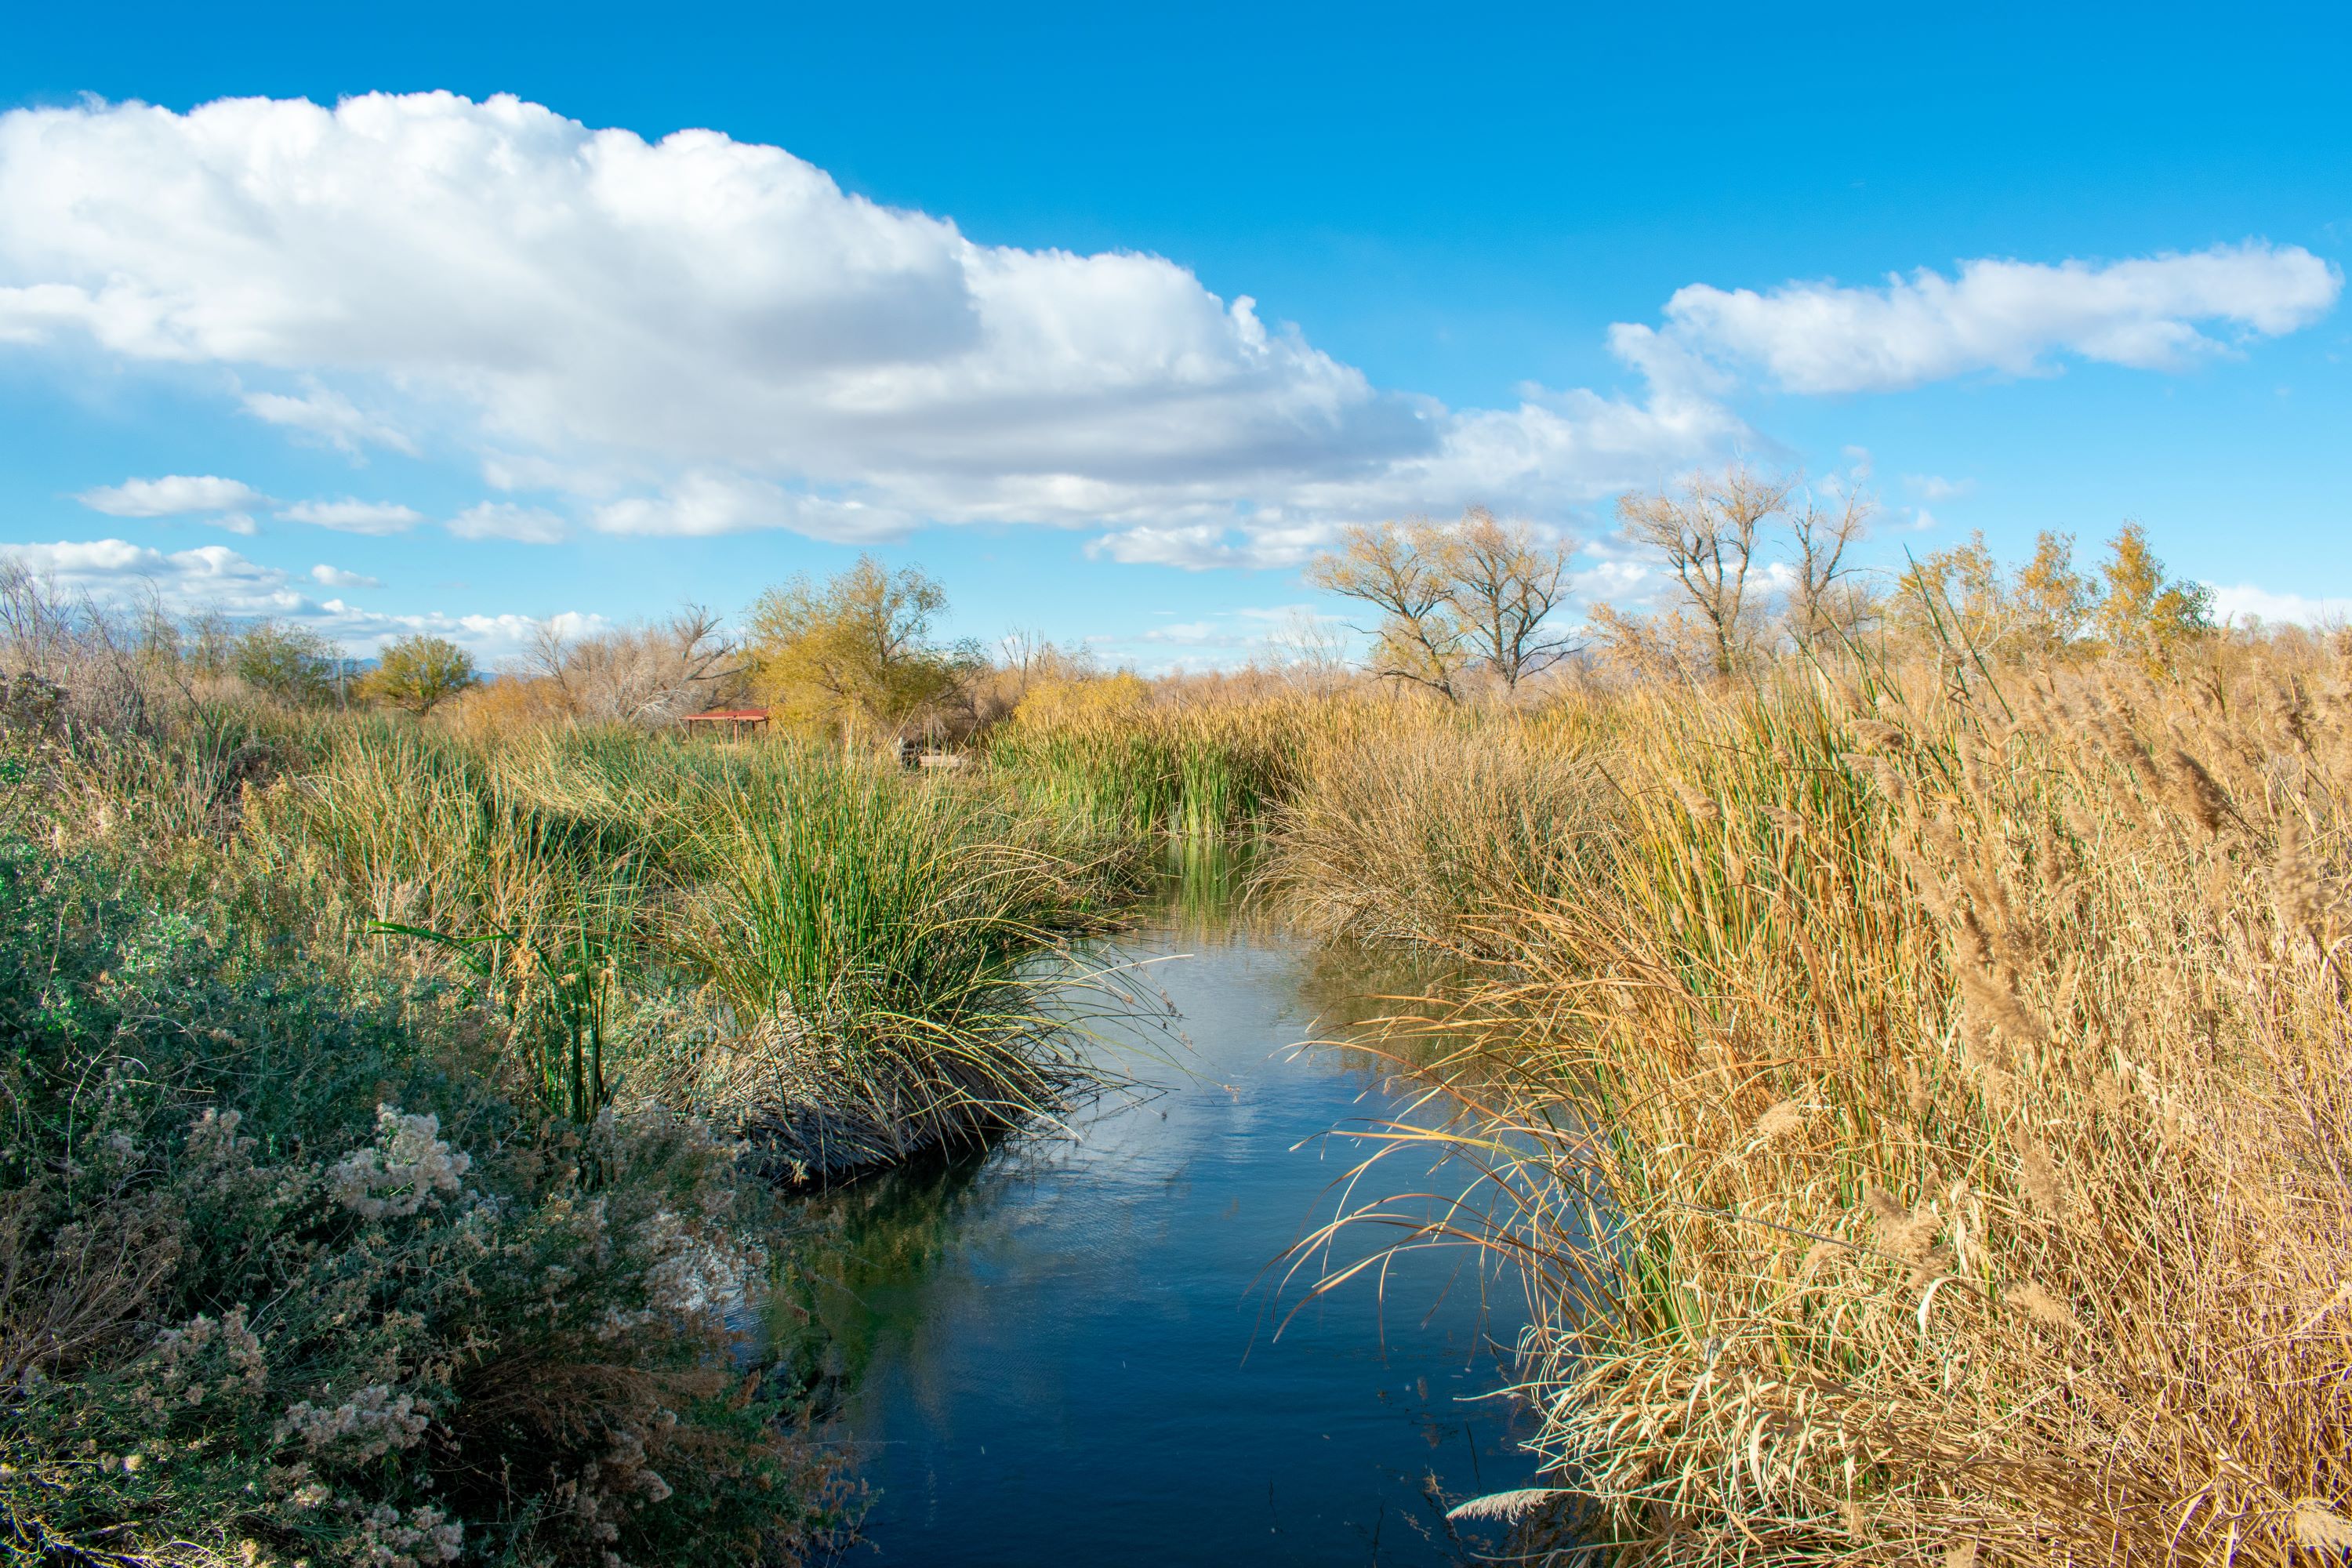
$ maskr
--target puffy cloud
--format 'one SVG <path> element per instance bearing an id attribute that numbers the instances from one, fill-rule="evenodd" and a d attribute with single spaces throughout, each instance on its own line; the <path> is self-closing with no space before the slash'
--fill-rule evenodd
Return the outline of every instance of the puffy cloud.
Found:
<path id="1" fill-rule="evenodd" d="M 1726 367 L 1757 368 L 1783 390 L 1811 394 L 1894 390 L 1979 372 L 2021 375 L 2048 373 L 2063 354 L 2143 369 L 2170 369 L 2229 350 L 2237 340 L 2283 334 L 2312 323 L 2332 308 L 2342 288 L 2341 270 L 2302 247 L 2249 242 L 2104 264 L 2070 260 L 2053 265 L 1990 258 L 1962 262 L 1955 278 L 1924 268 L 1873 289 L 1801 281 L 1762 292 L 1692 284 L 1675 292 L 1665 307 L 1664 330 L 1620 325 L 1613 340 L 1622 357 L 1690 385 Z M 2208 324 L 2228 329 L 2225 336 L 2208 335 Z"/>
<path id="2" fill-rule="evenodd" d="M 301 596 L 289 589 L 285 574 L 253 563 L 226 545 L 209 545 L 169 552 L 116 539 L 0 545 L 0 552 L 19 561 L 34 576 L 54 583 L 68 595 L 88 595 L 101 601 L 117 600 L 150 587 L 174 608 L 217 607 L 234 614 L 273 615 L 300 606 Z"/>
<path id="3" fill-rule="evenodd" d="M 312 102 L 226 100 L 186 112 L 103 102 L 0 113 L 0 342 L 77 345 L 119 359 L 224 368 L 252 415 L 342 448 L 416 449 L 406 430 L 445 432 L 511 500 L 467 510 L 447 525 L 456 537 L 558 541 L 571 515 L 602 532 L 679 537 L 781 528 L 847 542 L 894 538 L 927 522 L 1031 523 L 1097 529 L 1100 554 L 1192 567 L 1296 564 L 1349 521 L 1483 504 L 1544 519 L 1763 441 L 1725 405 L 1746 375 L 1803 393 L 1895 388 L 1974 372 L 2035 374 L 2070 356 L 2168 367 L 2305 325 L 2333 306 L 2341 275 L 2305 249 L 2258 242 L 2105 264 L 1979 259 L 1865 288 L 1796 282 L 1761 292 L 1695 284 L 1674 294 L 1656 325 L 1619 323 L 1609 342 L 1644 384 L 1633 395 L 1524 388 L 1515 406 L 1460 409 L 1384 388 L 1164 258 L 978 245 L 944 218 L 864 200 L 789 152 L 692 130 L 655 141 L 586 126 L 520 100 L 430 93 Z M 422 521 L 411 509 L 342 500 L 288 509 L 289 521 L 391 532 Z"/>
<path id="4" fill-rule="evenodd" d="M 310 574 L 313 581 L 326 587 L 340 589 L 368 588 L 380 588 L 382 584 L 380 579 L 321 563 L 313 566 Z"/>
<path id="5" fill-rule="evenodd" d="M 121 605 L 152 596 L 174 612 L 217 610 L 237 617 L 278 617 L 312 626 L 352 653 L 366 656 L 393 637 L 421 632 L 448 637 L 488 662 L 518 656 L 543 623 L 570 637 L 608 626 L 603 616 L 567 611 L 544 620 L 516 614 L 449 616 L 383 614 L 357 609 L 340 599 L 314 600 L 296 588 L 287 573 L 252 562 L 224 544 L 168 552 L 112 538 L 92 542 L 0 543 L 0 555 L 12 558 L 69 597 L 88 596 L 98 603 Z M 373 584 L 320 565 L 310 574 L 320 584 L 341 588 Z"/>
<path id="6" fill-rule="evenodd" d="M 2294 593 L 2273 593 L 2248 584 L 2224 585 L 2209 584 L 2213 595 L 2213 611 L 2218 620 L 2244 622 L 2250 620 L 2329 628 L 2352 625 L 2352 599 L 2315 597 Z"/>
<path id="7" fill-rule="evenodd" d="M 979 246 L 944 219 L 866 201 L 786 151 L 692 130 L 652 142 L 517 100 L 425 94 L 353 98 L 330 110 L 305 101 L 221 100 L 184 114 L 131 102 L 0 114 L 0 340 L 86 344 L 121 359 L 220 365 L 243 377 L 290 377 L 302 390 L 245 393 L 253 414 L 353 448 L 429 419 L 469 447 L 493 482 L 592 500 L 596 529 L 678 536 L 778 526 L 842 541 L 892 537 L 922 521 L 1028 522 L 1122 530 L 1115 553 L 1147 559 L 1174 530 L 1211 531 L 1205 554 L 1284 560 L 1305 531 L 1393 510 L 1452 510 L 1471 500 L 1548 511 L 1706 456 L 1740 428 L 1694 381 L 1637 399 L 1534 393 L 1517 409 L 1462 411 L 1388 391 L 1160 257 Z"/>
<path id="8" fill-rule="evenodd" d="M 356 454 L 362 445 L 379 445 L 413 456 L 418 451 L 413 440 L 398 428 L 362 411 L 344 395 L 312 383 L 301 395 L 267 392 L 245 392 L 241 400 L 247 412 L 268 423 L 303 432 L 343 451 Z"/>
<path id="9" fill-rule="evenodd" d="M 372 535 L 387 535 L 404 531 L 425 521 L 422 513 L 405 505 L 346 499 L 333 501 L 302 501 L 277 512 L 278 519 L 349 532 Z"/>
<path id="10" fill-rule="evenodd" d="M 522 542 L 549 544 L 560 542 L 569 536 L 569 529 L 563 519 L 549 510 L 506 502 L 483 502 L 466 510 L 446 524 L 449 533 L 463 539 L 502 539 Z"/>
<path id="11" fill-rule="evenodd" d="M 215 476 L 166 476 L 152 479 L 130 479 L 119 485 L 98 487 L 76 497 L 85 506 L 113 517 L 151 518 L 201 512 L 228 511 L 266 502 L 268 498 L 243 483 Z"/>

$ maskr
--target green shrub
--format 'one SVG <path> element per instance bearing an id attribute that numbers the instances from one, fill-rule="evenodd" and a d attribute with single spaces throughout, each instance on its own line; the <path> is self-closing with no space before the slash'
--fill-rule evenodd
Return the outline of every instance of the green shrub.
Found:
<path id="1" fill-rule="evenodd" d="M 655 1113 L 575 1131 L 505 1100 L 468 1070 L 486 1021 L 446 992 L 289 932 L 256 932 L 268 906 L 224 859 L 191 877 L 153 846 L 52 848 L 19 836 L 0 845 L 0 1536 L 17 1555 L 83 1562 L 582 1563 L 788 1559 L 824 1524 L 825 1465 L 791 1422 L 790 1393 L 737 1367 L 721 1312 L 761 1260 L 730 1152 L 691 1124 Z M 54 841 L 70 827 L 18 815 Z"/>

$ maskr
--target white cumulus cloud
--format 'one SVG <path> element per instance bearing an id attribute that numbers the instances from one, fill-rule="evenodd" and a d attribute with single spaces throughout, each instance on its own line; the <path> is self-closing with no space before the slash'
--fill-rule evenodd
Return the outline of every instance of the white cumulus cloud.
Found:
<path id="1" fill-rule="evenodd" d="M 554 542 L 571 528 L 674 538 L 776 528 L 849 542 L 889 539 L 932 521 L 1090 527 L 1100 554 L 1195 567 L 1295 564 L 1349 521 L 1482 504 L 1543 520 L 1762 441 L 1726 404 L 1749 380 L 1806 394 L 1891 389 L 1969 374 L 2038 374 L 2074 358 L 2168 368 L 2302 327 L 2334 306 L 2341 273 L 2305 249 L 2260 241 L 2109 262 L 1977 259 L 1863 288 L 1796 281 L 1761 291 L 1693 284 L 1673 294 L 1657 323 L 1614 326 L 1610 345 L 1643 384 L 1633 394 L 1524 387 L 1511 406 L 1465 409 L 1376 385 L 1241 296 L 1223 299 L 1162 257 L 979 245 L 946 218 L 867 201 L 788 151 L 691 129 L 652 142 L 517 100 L 424 93 L 310 101 L 226 99 L 187 111 L 104 101 L 0 113 L 0 342 L 220 371 L 253 416 L 347 450 L 417 448 L 407 431 L 431 428 L 509 498 L 450 520 L 452 535 Z M 329 527 L 395 532 L 422 520 L 405 506 L 310 501 L 283 515 Z"/>
<path id="2" fill-rule="evenodd" d="M 228 511 L 266 502 L 268 498 L 243 483 L 216 476 L 170 475 L 152 479 L 131 479 L 118 485 L 100 487 L 81 493 L 76 498 L 85 506 L 113 517 L 151 518 L 204 512 Z"/>
<path id="3" fill-rule="evenodd" d="M 256 563 L 225 545 L 209 545 L 169 552 L 116 539 L 0 545 L 0 552 L 16 559 L 36 577 L 53 583 L 68 597 L 86 594 L 102 602 L 123 598 L 135 590 L 152 587 L 173 608 L 217 607 L 234 614 L 274 614 L 300 606 L 301 596 L 289 589 L 285 574 Z"/>
<path id="4" fill-rule="evenodd" d="M 1664 328 L 1620 326 L 1617 347 L 1631 362 L 1757 369 L 1785 391 L 1816 394 L 1894 390 L 1979 372 L 2021 375 L 2046 373 L 2063 354 L 2143 369 L 2170 369 L 2229 350 L 2241 339 L 2283 334 L 2310 324 L 2332 309 L 2343 286 L 2339 268 L 2302 247 L 2252 241 L 2196 251 L 2097 264 L 2074 259 L 2052 265 L 1988 258 L 1962 262 L 1952 278 L 1926 268 L 1873 289 L 1796 281 L 1762 292 L 1693 284 L 1677 290 L 1665 304 Z"/>
<path id="5" fill-rule="evenodd" d="M 340 589 L 368 588 L 379 588 L 383 585 L 378 578 L 320 563 L 312 567 L 310 574 L 312 580 L 325 587 Z"/>
<path id="6" fill-rule="evenodd" d="M 121 361 L 215 365 L 247 382 L 299 388 L 241 394 L 256 416 L 354 448 L 430 421 L 469 449 L 488 475 L 583 501 L 597 530 L 679 536 L 778 527 L 844 541 L 889 538 L 924 522 L 1024 522 L 1124 530 L 1114 553 L 1146 559 L 1177 529 L 1209 540 L 1192 558 L 1286 559 L 1302 531 L 1396 510 L 1453 510 L 1470 501 L 1549 512 L 1706 457 L 1741 428 L 1698 390 L 1625 397 L 1534 392 L 1516 409 L 1461 410 L 1376 386 L 1240 298 L 1220 299 L 1182 267 L 1155 256 L 982 246 L 943 218 L 864 200 L 787 151 L 691 130 L 652 142 L 515 100 L 432 93 L 310 102 L 226 100 L 181 113 L 131 102 L 0 114 L 0 340 L 79 347 Z"/>
<path id="7" fill-rule="evenodd" d="M 285 508 L 276 514 L 279 519 L 348 532 L 373 535 L 386 535 L 405 531 L 425 521 L 423 513 L 403 504 L 344 500 L 330 501 L 302 501 Z"/>
<path id="8" fill-rule="evenodd" d="M 2352 599 L 2309 596 L 2302 594 L 2273 592 L 2249 584 L 2209 584 L 2213 594 L 2213 611 L 2218 620 L 2242 622 L 2284 623 L 2314 627 L 2335 627 L 2352 625 Z"/>

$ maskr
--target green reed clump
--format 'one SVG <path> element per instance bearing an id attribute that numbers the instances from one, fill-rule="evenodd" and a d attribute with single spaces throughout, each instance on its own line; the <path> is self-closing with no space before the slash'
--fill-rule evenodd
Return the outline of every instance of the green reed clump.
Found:
<path id="1" fill-rule="evenodd" d="M 1312 705 L 1271 700 L 1203 705 L 1154 704 L 1143 684 L 1130 676 L 1050 684 L 1026 697 L 1010 721 L 990 731 L 986 753 L 992 768 L 1033 806 L 1094 828 L 1134 836 L 1172 835 L 1210 838 L 1252 833 L 1294 782 L 1305 738 L 1301 726 L 1326 716 Z"/>
<path id="2" fill-rule="evenodd" d="M 1107 891 L 1135 874 L 1133 852 L 1122 845 L 1078 860 L 992 791 L 812 757 L 705 805 L 698 844 L 710 879 L 677 906 L 668 944 L 728 1005 L 733 1043 L 696 1064 L 688 1092 L 761 1135 L 784 1159 L 820 1173 L 984 1137 L 1048 1109 L 1083 1073 L 1065 1030 L 1038 1011 L 1035 959 L 1108 912 Z"/>
<path id="3" fill-rule="evenodd" d="M 723 747 L 605 728 L 525 729 L 467 737 L 417 725 L 364 721 L 335 729 L 316 764 L 257 802 L 247 839 L 289 872 L 333 880 L 387 932 L 445 951 L 504 1021 L 515 1068 L 560 1113 L 587 1118 L 611 1096 L 692 1106 L 760 1136 L 786 1172 L 829 1174 L 1006 1129 L 1079 1078 L 1060 1028 L 1036 1016 L 1031 958 L 1106 914 L 1109 900 L 1135 874 L 1138 848 L 1105 838 L 1095 823 L 1022 805 L 992 783 L 918 775 L 787 741 Z"/>

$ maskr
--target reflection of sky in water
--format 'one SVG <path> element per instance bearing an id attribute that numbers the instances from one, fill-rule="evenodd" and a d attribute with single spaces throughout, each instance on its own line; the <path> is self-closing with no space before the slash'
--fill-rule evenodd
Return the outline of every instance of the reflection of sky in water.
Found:
<path id="1" fill-rule="evenodd" d="M 866 1529 L 885 1560 L 914 1563 L 1444 1562 L 1423 1477 L 1457 1497 L 1527 1484 L 1531 1466 L 1509 1443 L 1505 1402 L 1463 1403 L 1504 1381 L 1487 1336 L 1509 1343 L 1519 1326 L 1515 1285 L 1487 1289 L 1469 1255 L 1455 1248 L 1405 1257 L 1381 1287 L 1367 1276 L 1303 1306 L 1301 1284 L 1276 1295 L 1269 1264 L 1333 1206 L 1331 1185 L 1366 1151 L 1349 1140 L 1302 1141 L 1395 1106 L 1366 1072 L 1286 1048 L 1317 1026 L 1297 961 L 1273 946 L 1191 933 L 1126 943 L 1124 954 L 1189 953 L 1144 972 L 1180 1008 L 1188 1051 L 1121 1051 L 1124 1068 L 1164 1091 L 1100 1105 L 1079 1118 L 1077 1142 L 1029 1140 L 958 1171 L 865 1183 L 833 1199 L 838 1233 L 820 1254 L 818 1310 L 848 1369 L 844 1425 L 878 1495 Z M 1399 1155 L 1356 1198 L 1437 1185 L 1424 1156 Z M 1343 1241 L 1338 1258 L 1360 1256 L 1378 1240 L 1370 1232 Z"/>

